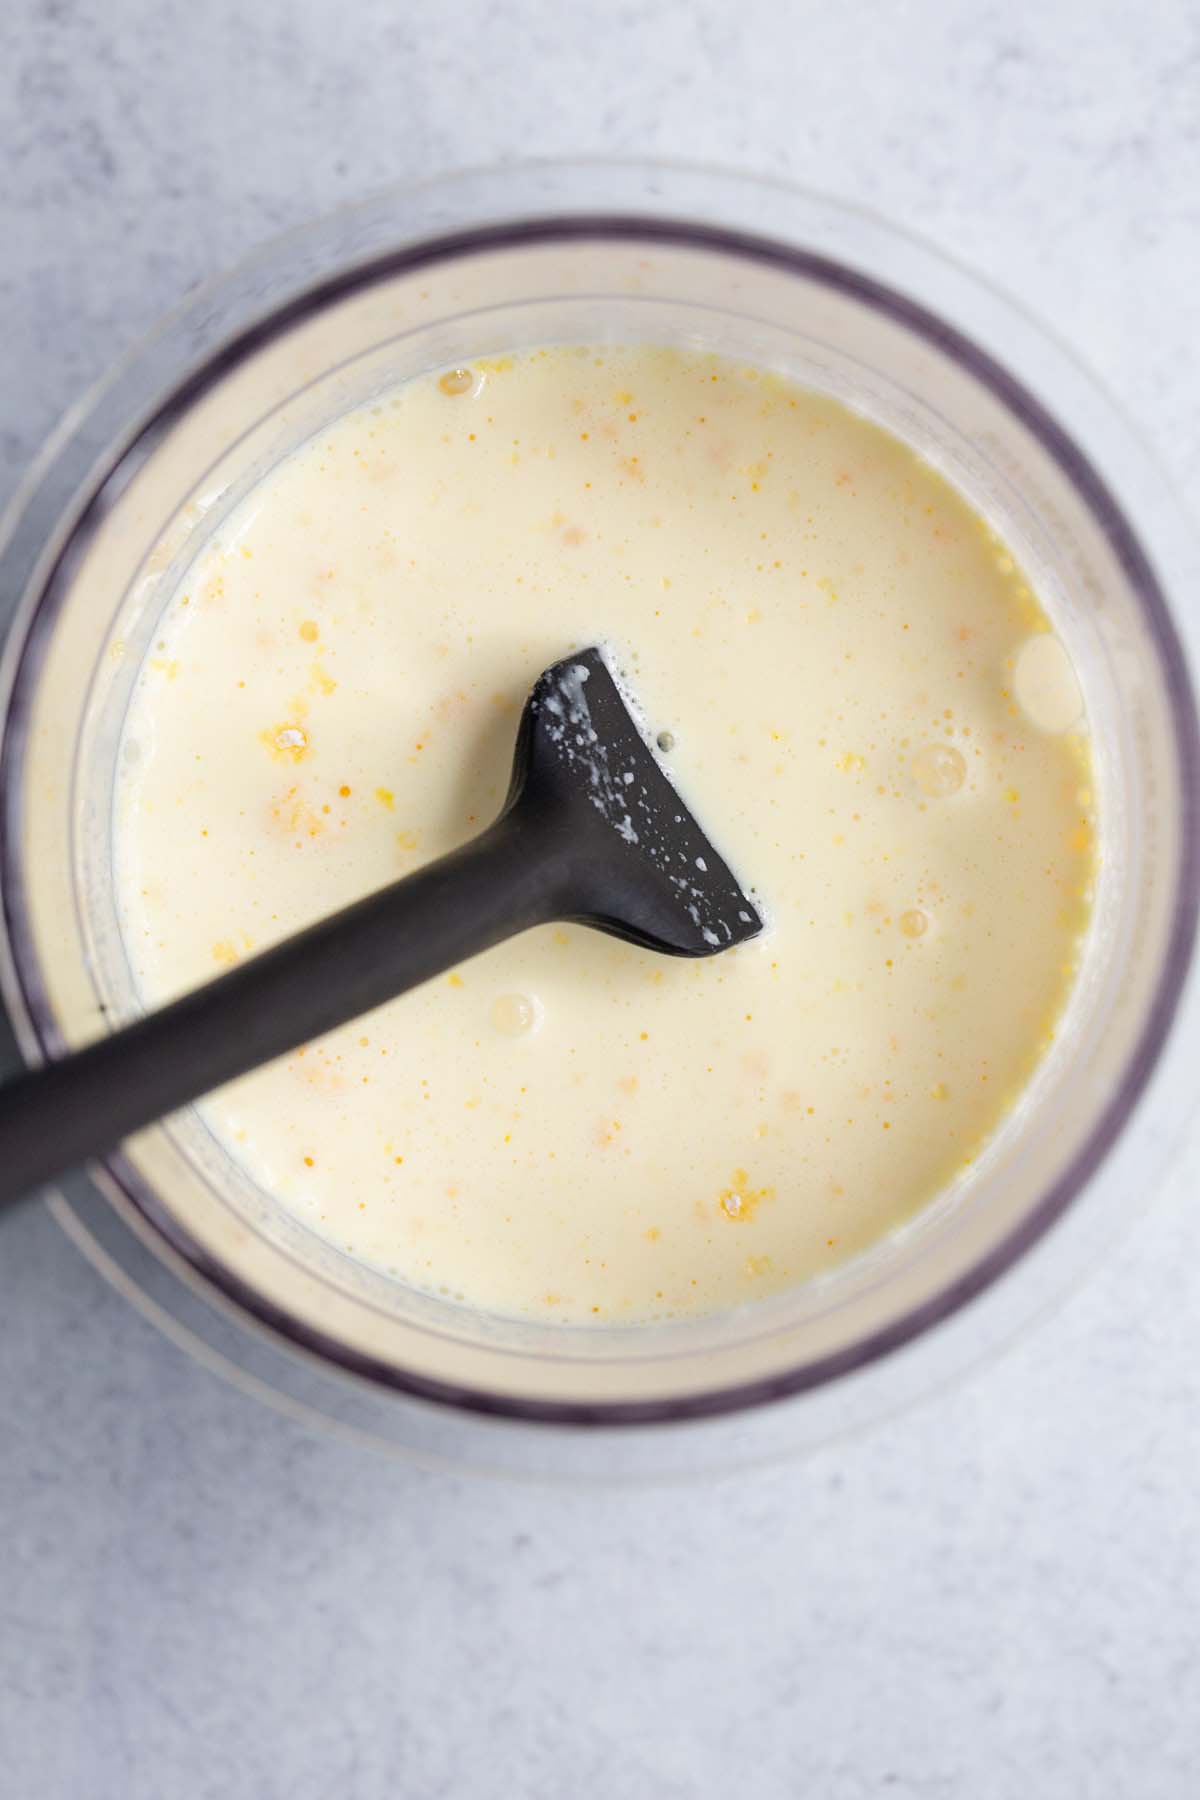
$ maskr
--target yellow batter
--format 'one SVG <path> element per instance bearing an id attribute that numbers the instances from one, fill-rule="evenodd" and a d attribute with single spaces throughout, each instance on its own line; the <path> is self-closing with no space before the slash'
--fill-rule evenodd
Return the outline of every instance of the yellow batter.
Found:
<path id="1" fill-rule="evenodd" d="M 203 1111 L 261 1185 L 335 1243 L 409 1281 L 492 1310 L 595 1323 L 688 1314 L 739 1304 L 832 1267 L 929 1202 L 993 1133 L 1047 1046 L 1071 985 L 1088 916 L 1095 831 L 1082 703 L 1068 660 L 1010 555 L 952 489 L 902 443 L 837 404 L 760 372 L 670 350 L 562 347 L 484 362 L 407 385 L 338 423 L 263 481 L 172 598 L 130 707 L 115 832 L 123 928 L 145 1001 L 165 999 L 475 834 L 503 800 L 520 704 L 541 667 L 592 641 L 611 643 L 697 816 L 772 920 L 760 941 L 702 963 L 673 962 L 577 927 L 540 929 L 219 1093 Z"/>

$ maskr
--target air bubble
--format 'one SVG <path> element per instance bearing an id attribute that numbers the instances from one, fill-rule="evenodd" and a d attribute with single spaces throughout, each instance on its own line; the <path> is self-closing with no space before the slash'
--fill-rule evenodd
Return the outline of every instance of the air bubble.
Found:
<path id="1" fill-rule="evenodd" d="M 915 784 L 922 793 L 932 798 L 950 797 L 960 791 L 966 779 L 966 762 L 960 751 L 950 745 L 927 744 L 913 754 L 910 764 L 910 773 Z"/>
<path id="2" fill-rule="evenodd" d="M 1050 735 L 1060 735 L 1080 723 L 1085 708 L 1079 682 L 1065 647 L 1052 632 L 1043 632 L 1028 640 L 1017 654 L 1013 684 L 1017 705 L 1034 726 Z"/>
<path id="3" fill-rule="evenodd" d="M 451 398 L 477 394 L 482 387 L 484 377 L 467 367 L 457 367 L 444 372 L 438 381 L 438 387 L 443 394 Z"/>
<path id="4" fill-rule="evenodd" d="M 490 1021 L 494 1030 L 503 1036 L 514 1039 L 528 1035 L 534 1031 L 541 1022 L 542 1007 L 535 997 L 516 993 L 499 995 L 493 1002 L 490 1012 Z"/>

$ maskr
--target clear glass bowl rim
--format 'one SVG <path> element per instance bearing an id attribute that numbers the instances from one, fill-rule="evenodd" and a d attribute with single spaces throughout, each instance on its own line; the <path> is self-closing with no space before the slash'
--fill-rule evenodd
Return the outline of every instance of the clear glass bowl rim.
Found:
<path id="1" fill-rule="evenodd" d="M 1200 908 L 1200 732 L 1183 644 L 1154 568 L 1119 501 L 1089 457 L 1024 382 L 956 325 L 912 297 L 860 268 L 805 245 L 675 212 L 556 204 L 418 237 L 332 270 L 204 354 L 106 451 L 69 515 L 45 521 L 44 541 L 59 535 L 48 565 L 25 588 L 10 630 L 0 697 L 5 722 L 0 794 L 13 793 L 13 760 L 20 747 L 23 696 L 37 676 L 38 646 L 64 596 L 72 553 L 111 484 L 148 452 L 169 423 L 258 348 L 338 300 L 407 271 L 498 247 L 606 238 L 709 249 L 802 275 L 873 306 L 959 362 L 1020 420 L 1058 464 L 1099 523 L 1139 599 L 1160 653 L 1181 775 L 1180 858 L 1169 944 L 1138 1046 L 1081 1152 L 1003 1241 L 938 1295 L 842 1352 L 739 1386 L 668 1399 L 581 1404 L 462 1390 L 360 1355 L 272 1306 L 174 1229 L 167 1237 L 160 1212 L 119 1153 L 106 1160 L 95 1187 L 129 1206 L 189 1264 L 192 1278 L 246 1318 L 319 1362 L 393 1392 L 462 1412 L 539 1424 L 602 1427 L 671 1423 L 738 1413 L 809 1392 L 873 1364 L 947 1320 L 1016 1265 L 1078 1200 L 1117 1141 L 1155 1070 L 1185 989 Z M 62 1048 L 36 966 L 19 882 L 20 852 L 7 804 L 0 819 L 3 931 L 0 989 L 27 1060 L 37 1063 Z M 25 513 L 36 501 L 39 475 L 108 391 L 170 326 L 200 309 L 240 272 L 333 223 L 325 218 L 276 239 L 184 301 L 61 421 L 0 523 L 0 564 Z M 575 165 L 524 165 L 441 177 L 426 186 L 452 194 L 455 183 L 489 178 L 508 189 L 523 169 L 587 169 L 594 176 L 647 166 L 598 161 Z M 812 199 L 858 215 L 985 288 L 981 278 L 888 219 L 814 194 Z M 804 189 L 732 172 L 661 163 L 658 171 L 799 197 Z M 404 184 L 335 218 L 418 191 Z M 1018 311 L 1046 339 L 1051 335 L 1014 302 L 990 289 L 992 298 Z"/>

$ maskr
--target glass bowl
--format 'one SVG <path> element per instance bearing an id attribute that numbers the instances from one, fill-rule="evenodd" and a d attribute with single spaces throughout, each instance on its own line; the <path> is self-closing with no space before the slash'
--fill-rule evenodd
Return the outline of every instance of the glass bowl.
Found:
<path id="1" fill-rule="evenodd" d="M 1184 639 L 1196 630 L 1170 603 L 1198 574 L 1195 540 L 1165 481 L 1115 407 L 1064 347 L 1012 303 L 930 248 L 872 215 L 798 190 L 699 169 L 586 164 L 479 171 L 384 196 L 285 238 L 185 304 L 62 423 L 9 512 L 0 543 L 0 584 L 10 621 L 2 672 L 3 996 L 23 1055 L 37 1062 L 136 1013 L 136 998 L 115 914 L 110 829 L 121 722 L 141 658 L 183 569 L 264 472 L 336 415 L 425 370 L 542 342 L 665 341 L 775 368 L 868 414 L 916 446 L 997 528 L 1027 569 L 1074 658 L 1092 717 L 1101 830 L 1099 889 L 1082 974 L 1054 1047 L 996 1140 L 951 1191 L 864 1256 L 788 1294 L 710 1319 L 591 1330 L 487 1315 L 413 1289 L 342 1254 L 252 1185 L 191 1110 L 147 1131 L 54 1195 L 57 1218 L 99 1267 L 176 1338 L 278 1403 L 426 1459 L 537 1474 L 607 1478 L 728 1466 L 813 1443 L 891 1408 L 983 1353 L 1052 1296 L 1107 1243 L 1186 1122 L 1197 1098 L 1182 1029 L 1164 1059 L 1171 1024 L 1198 1007 L 1190 969 L 1198 899 L 1197 728 Z"/>

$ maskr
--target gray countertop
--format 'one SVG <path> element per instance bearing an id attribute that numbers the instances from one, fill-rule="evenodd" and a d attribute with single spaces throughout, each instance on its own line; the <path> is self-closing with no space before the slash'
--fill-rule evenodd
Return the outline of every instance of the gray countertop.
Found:
<path id="1" fill-rule="evenodd" d="M 39 1206 L 9 1220 L 0 1236 L 0 1795 L 13 1800 L 392 1800 L 396 1796 L 774 1796 L 1190 1797 L 1200 1756 L 1200 1560 L 1194 1552 L 1200 1464 L 1200 1150 L 1191 1151 L 1108 1266 L 1012 1351 L 964 1384 L 866 1436 L 786 1467 L 678 1490 L 561 1494 L 423 1474 L 302 1431 L 196 1367 L 107 1290 Z M 881 206 L 965 257 L 1061 325 L 1152 436 L 1194 502 L 1200 485 L 1200 14 L 1190 0 L 898 0 L 898 4 L 536 4 L 529 0 L 448 0 L 428 10 L 394 1 L 9 0 L 0 12 L 0 99 L 5 177 L 0 200 L 0 492 L 8 492 L 59 410 L 170 302 L 264 236 L 389 180 L 497 158 L 591 150 L 694 156 L 794 177 Z"/>

